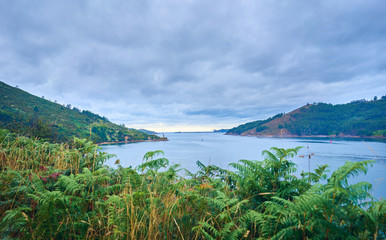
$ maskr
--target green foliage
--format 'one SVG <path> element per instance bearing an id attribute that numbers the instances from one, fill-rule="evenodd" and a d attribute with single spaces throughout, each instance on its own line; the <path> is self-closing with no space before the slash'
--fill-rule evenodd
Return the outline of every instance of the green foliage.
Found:
<path id="1" fill-rule="evenodd" d="M 363 136 L 378 136 L 377 132 L 386 130 L 386 100 L 378 100 L 376 101 L 354 102 L 349 104 L 335 105 L 321 103 L 314 105 L 312 105 L 294 116 L 296 120 L 285 124 L 285 128 L 289 130 L 292 133 L 300 135 L 337 135 L 341 134 Z"/>
<path id="2" fill-rule="evenodd" d="M 230 129 L 227 133 L 234 134 L 241 134 L 249 130 L 255 129 L 256 132 L 261 132 L 267 129 L 269 127 L 262 125 L 269 122 L 284 115 L 284 114 L 280 113 L 282 114 L 278 114 L 265 120 L 260 120 L 244 124 L 234 128 Z"/>
<path id="3" fill-rule="evenodd" d="M 365 173 L 372 161 L 347 162 L 327 177 L 327 165 L 320 166 L 311 173 L 303 173 L 296 177 L 296 166 L 290 159 L 296 155 L 300 148 L 285 149 L 273 147 L 268 151 L 263 151 L 263 160 L 241 160 L 230 165 L 235 171 L 225 170 L 213 165 L 207 166 L 198 161 L 199 172 L 189 173 L 185 178 L 178 174 L 181 169 L 178 165 L 169 166 L 169 162 L 159 150 L 146 153 L 140 166 L 134 169 L 119 166 L 116 170 L 102 165 L 109 156 L 90 141 L 75 138 L 68 144 L 56 144 L 20 137 L 5 130 L 0 131 L 0 237 L 6 239 L 370 239 L 386 239 L 386 200 L 377 201 L 370 196 L 371 184 L 364 182 L 350 184 L 349 179 Z"/>
<path id="4" fill-rule="evenodd" d="M 143 162 L 144 160 L 145 162 L 138 166 L 138 169 L 143 172 L 146 169 L 157 172 L 160 168 L 165 168 L 169 163 L 168 159 L 164 158 L 153 159 L 155 156 L 160 155 L 164 155 L 164 152 L 159 150 L 155 151 L 151 151 L 146 153 L 143 158 Z"/>
<path id="5" fill-rule="evenodd" d="M 71 141 L 73 137 L 82 138 L 86 138 L 96 143 L 104 142 L 125 141 L 125 137 L 130 141 L 154 139 L 160 139 L 155 135 L 150 135 L 133 129 L 129 129 L 123 126 L 112 123 L 105 118 L 86 110 L 81 111 L 75 107 L 71 109 L 71 105 L 64 106 L 32 95 L 17 88 L 14 88 L 0 81 L 0 128 L 5 128 L 11 131 L 28 137 L 49 140 L 52 142 L 58 142 Z"/>
<path id="6" fill-rule="evenodd" d="M 261 134 L 280 135 L 283 128 L 289 134 L 301 136 L 306 135 L 345 135 L 367 137 L 373 136 L 378 137 L 382 137 L 386 136 L 386 97 L 381 99 L 372 101 L 356 101 L 346 104 L 335 105 L 322 103 L 309 104 L 299 109 L 284 115 L 277 115 L 263 121 L 257 121 L 244 124 L 230 130 L 227 134 L 242 134 L 248 131 L 255 130 L 257 135 Z"/>

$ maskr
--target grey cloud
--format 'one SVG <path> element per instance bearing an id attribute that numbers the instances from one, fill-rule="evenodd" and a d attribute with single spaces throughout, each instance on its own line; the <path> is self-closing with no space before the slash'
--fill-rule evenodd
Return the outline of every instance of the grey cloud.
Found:
<path id="1" fill-rule="evenodd" d="M 386 19 L 384 3 L 380 0 L 360 1 L 289 1 L 179 1 L 175 0 L 159 1 L 113 1 L 109 2 L 85 0 L 76 2 L 58 1 L 1 1 L 0 6 L 0 80 L 19 86 L 33 93 L 94 111 L 120 123 L 137 124 L 204 124 L 214 122 L 231 125 L 241 120 L 254 120 L 268 117 L 279 112 L 287 112 L 308 102 L 323 101 L 337 103 L 384 94 L 386 90 L 383 83 L 385 75 L 386 55 L 382 52 L 386 47 Z"/>

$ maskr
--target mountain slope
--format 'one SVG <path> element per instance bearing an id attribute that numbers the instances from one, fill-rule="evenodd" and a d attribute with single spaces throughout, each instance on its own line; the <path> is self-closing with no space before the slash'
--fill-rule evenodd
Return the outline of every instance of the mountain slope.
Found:
<path id="1" fill-rule="evenodd" d="M 81 111 L 75 107 L 71 108 L 71 105 L 64 106 L 32 95 L 22 90 L 8 85 L 0 81 L 0 128 L 5 128 L 17 133 L 28 136 L 47 139 L 58 142 L 71 140 L 74 137 L 90 139 L 95 142 L 123 141 L 127 140 L 131 141 L 153 139 L 160 139 L 155 135 L 150 135 L 133 129 L 129 129 L 123 126 L 112 123 L 105 117 L 102 117 L 87 110 Z"/>
<path id="2" fill-rule="evenodd" d="M 345 104 L 334 105 L 323 103 L 308 104 L 289 113 L 285 114 L 279 114 L 266 120 L 247 123 L 229 130 L 226 134 L 231 135 L 256 136 L 309 136 L 324 135 L 347 136 L 376 137 L 386 137 L 386 95 L 380 99 L 371 101 L 360 100 Z"/>

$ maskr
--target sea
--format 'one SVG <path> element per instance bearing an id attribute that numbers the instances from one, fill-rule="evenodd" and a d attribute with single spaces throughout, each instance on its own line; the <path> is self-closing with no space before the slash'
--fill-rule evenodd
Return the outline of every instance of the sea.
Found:
<path id="1" fill-rule="evenodd" d="M 298 172 L 294 174 L 299 176 L 302 171 L 307 172 L 314 169 L 319 165 L 328 164 L 330 169 L 329 176 L 335 170 L 349 161 L 355 162 L 367 160 L 371 160 L 375 161 L 366 174 L 361 174 L 350 180 L 350 184 L 362 181 L 370 182 L 373 186 L 372 193 L 377 199 L 386 198 L 386 142 L 365 139 L 323 138 L 268 138 L 224 135 L 224 133 L 202 132 L 189 133 L 185 132 L 179 133 L 164 133 L 160 135 L 167 137 L 170 141 L 158 142 L 147 142 L 113 145 L 104 145 L 101 150 L 117 156 L 105 161 L 105 165 L 116 168 L 115 162 L 119 159 L 120 165 L 124 167 L 135 167 L 142 163 L 144 154 L 149 151 L 162 150 L 165 158 L 169 160 L 170 164 L 179 164 L 183 168 L 195 173 L 198 169 L 196 162 L 199 161 L 206 165 L 215 165 L 225 169 L 234 170 L 228 165 L 242 159 L 253 160 L 263 160 L 262 151 L 268 150 L 272 147 L 287 148 L 293 148 L 299 146 L 303 147 L 296 156 L 291 159 L 298 167 Z"/>

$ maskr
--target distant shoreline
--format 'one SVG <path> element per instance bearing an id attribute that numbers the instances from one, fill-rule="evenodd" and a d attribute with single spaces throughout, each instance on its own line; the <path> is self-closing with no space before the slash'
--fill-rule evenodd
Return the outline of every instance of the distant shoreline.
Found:
<path id="1" fill-rule="evenodd" d="M 161 138 L 159 139 L 142 140 L 138 140 L 122 141 L 106 142 L 97 143 L 97 145 L 107 145 L 124 144 L 134 143 L 143 142 L 155 142 L 166 141 L 170 141 L 166 138 Z"/>
<path id="2" fill-rule="evenodd" d="M 287 135 L 289 134 L 283 135 L 268 135 L 270 134 L 262 135 L 244 135 L 238 134 L 226 133 L 225 135 L 243 136 L 252 137 L 271 138 L 341 138 L 364 139 L 371 139 L 386 140 L 386 137 L 380 136 L 363 136 L 345 135 L 300 135 L 302 136 L 296 135 Z"/>

